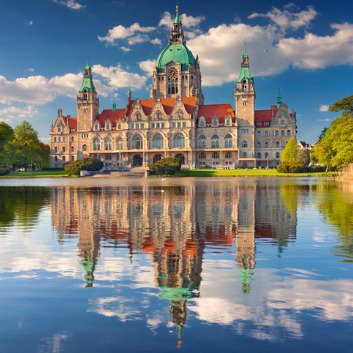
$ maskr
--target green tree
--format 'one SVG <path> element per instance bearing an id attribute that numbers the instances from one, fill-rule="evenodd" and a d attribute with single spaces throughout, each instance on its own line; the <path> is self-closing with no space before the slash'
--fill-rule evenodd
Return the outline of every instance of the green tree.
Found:
<path id="1" fill-rule="evenodd" d="M 284 162 L 297 161 L 298 155 L 298 150 L 299 148 L 296 140 L 295 137 L 293 137 L 289 139 L 285 147 L 282 152 L 281 157 L 281 161 Z"/>
<path id="2" fill-rule="evenodd" d="M 308 167 L 310 163 L 310 153 L 309 149 L 305 148 L 301 148 L 303 149 L 299 149 L 298 154 L 298 156 L 297 161 L 305 167 Z"/>
<path id="3" fill-rule="evenodd" d="M 353 113 L 353 95 L 344 98 L 334 103 L 329 107 L 329 111 L 338 112 L 338 111 L 349 112 Z"/>
<path id="4" fill-rule="evenodd" d="M 149 168 L 152 174 L 157 175 L 172 175 L 179 171 L 180 171 L 181 165 L 180 160 L 177 158 L 173 158 L 167 157 L 169 158 L 164 158 L 149 166 Z"/>
<path id="5" fill-rule="evenodd" d="M 13 139 L 14 133 L 12 127 L 3 122 L 0 122 L 0 164 L 7 164 L 8 162 L 8 146 L 9 142 Z"/>

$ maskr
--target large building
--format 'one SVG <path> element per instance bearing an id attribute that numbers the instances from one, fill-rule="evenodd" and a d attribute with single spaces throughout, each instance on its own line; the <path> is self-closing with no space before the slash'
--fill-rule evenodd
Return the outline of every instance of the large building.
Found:
<path id="1" fill-rule="evenodd" d="M 164 157 L 179 157 L 185 168 L 209 167 L 224 168 L 239 168 L 274 167 L 280 163 L 281 152 L 290 138 L 296 135 L 296 116 L 277 96 L 277 104 L 266 110 L 255 110 L 255 82 L 250 73 L 249 57 L 245 48 L 241 58 L 239 76 L 235 83 L 234 95 L 235 103 L 235 111 L 230 103 L 220 104 L 204 104 L 200 65 L 199 59 L 187 48 L 181 21 L 177 8 L 168 44 L 158 56 L 153 71 L 150 99 L 133 99 L 129 88 L 126 107 L 118 110 L 114 103 L 112 109 L 106 109 L 101 112 L 98 95 L 94 84 L 91 67 L 85 66 L 83 80 L 76 99 L 77 117 L 64 116 L 60 108 L 55 123 L 51 128 L 51 167 L 60 167 L 75 160 L 88 157 L 102 159 L 106 168 L 119 168 L 146 167 Z"/>

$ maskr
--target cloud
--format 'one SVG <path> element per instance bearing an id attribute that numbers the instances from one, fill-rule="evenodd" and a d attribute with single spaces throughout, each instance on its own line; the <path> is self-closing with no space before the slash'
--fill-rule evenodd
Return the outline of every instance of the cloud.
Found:
<path id="1" fill-rule="evenodd" d="M 69 8 L 69 9 L 76 10 L 81 10 L 87 6 L 81 4 L 75 0 L 54 0 L 54 2 L 65 6 Z"/>
<path id="2" fill-rule="evenodd" d="M 205 16 L 192 17 L 194 16 L 188 16 L 184 13 L 185 14 L 180 15 L 181 21 L 184 28 L 191 28 L 199 26 L 201 22 L 205 20 Z M 162 18 L 159 23 L 159 26 L 163 26 L 168 28 L 169 29 L 172 27 L 173 23 L 173 18 L 170 12 L 164 12 Z"/>
<path id="3" fill-rule="evenodd" d="M 33 20 L 28 20 L 27 22 L 28 26 L 33 26 L 34 23 Z"/>
<path id="4" fill-rule="evenodd" d="M 139 62 L 139 65 L 140 69 L 148 73 L 149 74 L 151 74 L 155 66 L 156 65 L 154 60 L 147 60 Z"/>
<path id="5" fill-rule="evenodd" d="M 328 122 L 331 120 L 329 118 L 325 118 L 323 119 L 318 119 L 315 121 L 322 122 Z"/>
<path id="6" fill-rule="evenodd" d="M 317 15 L 317 11 L 311 6 L 304 10 L 298 12 L 294 12 L 297 8 L 292 4 L 285 6 L 285 10 L 281 10 L 277 8 L 273 7 L 271 11 L 270 11 L 265 14 L 255 13 L 251 14 L 248 18 L 251 19 L 255 19 L 260 17 L 267 18 L 282 30 L 285 31 L 289 29 L 296 30 L 302 27 L 308 27 L 311 22 Z"/>
<path id="7" fill-rule="evenodd" d="M 160 39 L 158 38 L 153 38 L 155 39 L 151 40 L 151 43 L 155 45 L 160 45 L 162 43 Z"/>
<path id="8" fill-rule="evenodd" d="M 277 45 L 280 55 L 289 59 L 293 66 L 304 69 L 316 69 L 325 68 L 329 66 L 343 65 L 346 64 L 352 65 L 353 59 L 353 24 L 345 23 L 343 24 L 332 24 L 331 27 L 334 32 L 333 35 L 320 36 L 310 33 L 306 33 L 304 38 L 282 38 Z"/>
<path id="9" fill-rule="evenodd" d="M 327 112 L 329 108 L 329 105 L 321 105 L 319 111 L 322 112 Z"/>
<path id="10" fill-rule="evenodd" d="M 137 23 L 135 23 L 129 27 L 125 27 L 121 25 L 116 26 L 108 31 L 107 35 L 103 37 L 98 36 L 99 41 L 105 42 L 111 45 L 116 45 L 115 41 L 126 39 L 132 43 L 128 44 L 134 44 L 142 42 L 133 38 L 142 38 L 141 34 L 139 33 L 148 33 L 153 31 L 157 28 L 153 27 L 142 27 Z M 146 42 L 150 39 L 146 34 L 143 38 L 147 38 Z M 140 34 L 139 36 L 135 33 Z"/>
<path id="11" fill-rule="evenodd" d="M 27 105 L 23 107 L 15 106 L 9 106 L 2 109 L 0 109 L 0 119 L 3 121 L 7 122 L 11 122 L 15 120 L 21 120 L 30 118 L 34 117 L 38 115 L 38 110 L 36 106 L 32 105 Z"/>

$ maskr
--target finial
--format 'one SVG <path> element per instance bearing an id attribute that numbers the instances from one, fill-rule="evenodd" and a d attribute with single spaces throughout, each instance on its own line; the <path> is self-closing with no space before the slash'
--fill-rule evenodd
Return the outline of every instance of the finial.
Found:
<path id="1" fill-rule="evenodd" d="M 179 15 L 179 8 L 177 4 L 176 7 L 176 13 L 175 18 L 173 22 L 175 23 L 173 24 L 181 23 L 181 21 Z"/>

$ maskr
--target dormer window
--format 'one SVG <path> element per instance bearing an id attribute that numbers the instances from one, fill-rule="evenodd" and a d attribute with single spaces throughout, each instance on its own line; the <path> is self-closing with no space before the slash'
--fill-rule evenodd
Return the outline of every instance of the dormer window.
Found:
<path id="1" fill-rule="evenodd" d="M 137 112 L 135 115 L 136 121 L 141 121 L 141 113 Z"/>
<path id="2" fill-rule="evenodd" d="M 105 125 L 105 129 L 107 130 L 111 130 L 111 122 L 109 121 L 107 121 Z"/>
<path id="3" fill-rule="evenodd" d="M 98 122 L 97 121 L 94 125 L 94 129 L 95 131 L 99 131 L 100 130 L 100 126 Z"/>
<path id="4" fill-rule="evenodd" d="M 158 110 L 156 113 L 156 119 L 158 120 L 162 120 L 162 113 Z"/>
<path id="5" fill-rule="evenodd" d="M 177 113 L 178 118 L 181 119 L 183 118 L 183 112 L 180 108 Z"/>
<path id="6" fill-rule="evenodd" d="M 213 117 L 212 120 L 212 125 L 213 127 L 217 127 L 219 122 L 218 119 L 218 117 Z"/>
<path id="7" fill-rule="evenodd" d="M 200 117 L 199 122 L 199 127 L 205 127 L 206 126 L 205 119 L 204 117 Z"/>
<path id="8" fill-rule="evenodd" d="M 231 119 L 228 115 L 225 120 L 225 125 L 227 126 L 231 126 Z"/>

